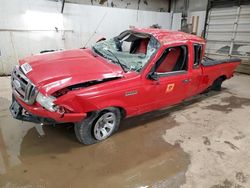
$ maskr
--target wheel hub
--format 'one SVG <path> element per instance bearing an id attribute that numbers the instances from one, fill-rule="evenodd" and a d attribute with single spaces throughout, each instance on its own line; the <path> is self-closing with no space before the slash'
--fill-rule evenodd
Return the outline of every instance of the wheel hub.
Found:
<path id="1" fill-rule="evenodd" d="M 113 131 L 114 128 L 116 123 L 116 117 L 114 113 L 112 112 L 107 112 L 99 117 L 99 118 L 95 124 L 94 129 L 94 135 L 97 140 L 103 140 L 110 136 Z"/>

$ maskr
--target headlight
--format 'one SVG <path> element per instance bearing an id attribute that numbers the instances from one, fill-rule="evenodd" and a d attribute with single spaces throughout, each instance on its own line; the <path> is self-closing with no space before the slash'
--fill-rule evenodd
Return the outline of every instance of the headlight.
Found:
<path id="1" fill-rule="evenodd" d="M 55 99 L 54 97 L 48 96 L 50 97 L 45 96 L 39 92 L 36 98 L 36 101 L 42 106 L 48 110 L 52 112 L 55 112 L 57 108 L 56 107 L 54 103 L 53 103 Z"/>

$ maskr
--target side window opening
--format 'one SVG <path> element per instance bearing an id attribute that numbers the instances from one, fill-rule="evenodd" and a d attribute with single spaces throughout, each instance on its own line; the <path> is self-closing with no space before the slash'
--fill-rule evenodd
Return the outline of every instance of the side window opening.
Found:
<path id="1" fill-rule="evenodd" d="M 195 68 L 199 67 L 200 64 L 202 59 L 201 60 L 202 56 L 202 45 L 200 44 L 194 44 L 194 59 L 193 68 Z"/>
<path id="2" fill-rule="evenodd" d="M 99 55 L 109 60 L 110 63 L 118 64 L 123 67 L 127 71 L 133 71 L 140 72 L 145 65 L 147 64 L 150 59 L 157 51 L 160 45 L 159 41 L 151 35 L 149 34 L 131 31 L 132 30 L 127 30 L 116 37 L 103 41 L 101 41 L 93 45 L 92 50 Z"/>
<path id="3" fill-rule="evenodd" d="M 145 38 L 144 40 L 143 38 L 141 39 L 136 40 L 131 44 L 130 53 L 134 54 L 143 53 L 141 54 L 146 54 L 147 52 L 147 47 L 149 42 L 149 38 Z"/>
<path id="4" fill-rule="evenodd" d="M 147 54 L 147 50 L 150 39 L 150 37 L 148 36 L 138 36 L 135 34 L 127 34 L 124 38 L 119 41 L 116 41 L 116 46 L 117 50 L 121 52 L 125 52 L 129 54 L 142 54 L 146 55 Z"/>
<path id="5" fill-rule="evenodd" d="M 166 49 L 158 61 L 156 65 L 156 72 L 159 73 L 165 73 L 179 71 L 183 71 L 187 70 L 187 46 L 186 46 L 182 45 L 184 46 L 179 46 L 173 47 Z"/>

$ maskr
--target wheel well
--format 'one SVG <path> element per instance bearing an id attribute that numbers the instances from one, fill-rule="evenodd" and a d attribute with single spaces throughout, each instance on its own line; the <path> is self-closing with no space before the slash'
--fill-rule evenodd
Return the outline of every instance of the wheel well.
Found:
<path id="1" fill-rule="evenodd" d="M 126 115 L 126 110 L 123 108 L 118 106 L 114 106 L 114 108 L 120 109 L 119 110 L 121 113 L 121 117 L 124 118 L 125 118 L 127 114 Z M 89 117 L 97 112 L 98 114 L 103 111 L 107 110 L 109 107 L 96 111 L 87 112 L 87 117 Z"/>
<path id="2" fill-rule="evenodd" d="M 227 79 L 226 75 L 223 75 L 219 77 L 220 78 L 224 79 L 223 80 L 223 81 Z M 217 79 L 218 79 L 218 78 L 217 78 Z"/>
<path id="3" fill-rule="evenodd" d="M 121 107 L 115 107 L 118 108 L 120 110 L 122 119 L 126 117 L 127 114 L 125 109 Z"/>
<path id="4" fill-rule="evenodd" d="M 222 82 L 223 81 L 227 79 L 226 75 L 221 75 L 223 76 L 220 76 L 214 80 L 212 86 L 218 79 L 222 78 Z"/>

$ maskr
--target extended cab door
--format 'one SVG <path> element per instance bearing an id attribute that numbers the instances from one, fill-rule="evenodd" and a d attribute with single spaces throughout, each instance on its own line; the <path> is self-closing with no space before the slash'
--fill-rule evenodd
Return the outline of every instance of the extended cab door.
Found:
<path id="1" fill-rule="evenodd" d="M 190 72 L 188 80 L 189 80 L 189 86 L 187 91 L 186 98 L 192 97 L 192 96 L 196 95 L 201 92 L 200 89 L 200 87 L 202 79 L 202 71 L 201 64 L 203 52 L 203 44 L 195 43 L 190 42 L 190 63 L 189 68 Z"/>
<path id="2" fill-rule="evenodd" d="M 160 57 L 153 67 L 153 68 L 149 74 L 149 78 L 153 82 L 152 91 L 154 91 L 157 102 L 157 107 L 159 108 L 179 103 L 186 98 L 186 94 L 188 90 L 189 82 L 188 61 L 188 44 L 180 44 L 180 45 L 168 47 L 165 49 Z"/>

